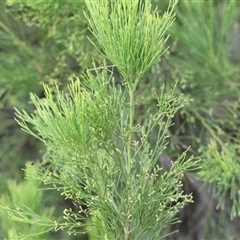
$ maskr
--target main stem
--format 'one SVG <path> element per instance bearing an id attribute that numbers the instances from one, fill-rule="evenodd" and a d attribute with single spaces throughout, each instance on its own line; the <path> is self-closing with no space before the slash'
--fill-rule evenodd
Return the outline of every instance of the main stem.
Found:
<path id="1" fill-rule="evenodd" d="M 132 154 L 131 145 L 133 136 L 132 132 L 134 117 L 134 88 L 129 87 L 129 128 L 130 134 L 128 139 L 127 152 L 127 172 L 129 181 L 128 185 L 129 183 L 128 189 L 129 187 L 129 194 L 131 191 L 131 176 L 132 158 Z M 130 205 L 131 196 L 129 196 L 127 201 L 128 201 L 127 219 L 125 225 L 124 229 L 125 235 L 125 240 L 130 240 L 130 236 L 131 228 L 130 229 L 131 223 L 131 219 L 130 215 L 131 213 L 131 209 Z"/>
<path id="2" fill-rule="evenodd" d="M 130 107 L 129 108 L 129 131 L 131 132 L 128 139 L 127 154 L 127 170 L 129 174 L 131 170 L 132 153 L 131 147 L 132 139 L 132 132 L 134 116 L 134 90 L 131 88 L 129 88 L 129 103 Z"/>

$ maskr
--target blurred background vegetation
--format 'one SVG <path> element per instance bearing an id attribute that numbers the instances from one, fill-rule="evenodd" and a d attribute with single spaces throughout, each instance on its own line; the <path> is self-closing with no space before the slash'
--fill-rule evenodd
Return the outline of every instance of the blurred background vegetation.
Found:
<path id="1" fill-rule="evenodd" d="M 155 92 L 160 94 L 163 84 L 168 90 L 178 82 L 175 95 L 183 94 L 186 102 L 184 107 L 175 115 L 173 126 L 169 129 L 170 139 L 170 146 L 159 159 L 164 168 L 169 169 L 170 160 L 173 160 L 190 146 L 188 152 L 201 160 L 202 168 L 200 172 L 188 173 L 184 177 L 184 191 L 193 193 L 195 203 L 187 206 L 179 214 L 182 223 L 166 231 L 180 230 L 167 239 L 240 239 L 240 221 L 239 217 L 240 201 L 238 194 L 240 174 L 239 144 L 240 134 L 240 16 L 240 1 L 225 0 L 221 1 L 201 1 L 179 1 L 176 10 L 176 21 L 170 30 L 169 49 L 163 58 L 149 70 L 140 83 L 137 90 L 138 102 L 136 108 L 138 120 L 145 118 L 146 109 L 155 101 Z M 40 161 L 44 153 L 44 147 L 39 141 L 24 133 L 15 122 L 13 108 L 33 110 L 29 104 L 29 91 L 43 97 L 42 83 L 47 83 L 54 90 L 55 81 L 63 90 L 74 74 L 79 75 L 92 66 L 93 59 L 98 67 L 102 62 L 102 56 L 90 42 L 88 38 L 97 44 L 88 28 L 88 24 L 82 12 L 87 10 L 84 1 L 22 1 L 0 1 L 0 168 L 0 204 L 12 208 L 16 204 L 29 206 L 40 215 L 57 219 L 66 206 L 75 208 L 74 203 L 65 200 L 54 191 L 37 191 L 41 186 L 37 183 L 25 181 L 23 168 L 35 166 L 30 163 Z M 17 239 L 17 232 L 28 233 L 45 232 L 44 226 L 23 226 L 8 220 L 5 212 L 0 209 L 0 239 Z M 75 239 L 64 232 L 52 232 L 43 234 L 41 239 Z M 158 7 L 160 12 L 167 8 L 168 2 L 162 1 L 153 1 L 153 6 Z M 154 145 L 154 134 L 151 139 Z"/>

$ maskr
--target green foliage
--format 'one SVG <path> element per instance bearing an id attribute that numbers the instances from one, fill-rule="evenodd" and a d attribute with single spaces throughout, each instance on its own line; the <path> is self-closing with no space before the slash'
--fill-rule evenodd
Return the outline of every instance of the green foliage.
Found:
<path id="1" fill-rule="evenodd" d="M 240 204 L 239 193 L 239 189 L 238 191 L 240 181 L 239 156 L 238 158 L 239 150 L 239 146 L 232 144 L 226 144 L 222 146 L 222 150 L 220 152 L 217 146 L 216 142 L 212 142 L 212 143 L 208 145 L 208 149 L 204 152 L 203 157 L 204 161 L 201 162 L 201 170 L 198 175 L 203 179 L 205 183 L 209 184 L 211 190 L 213 195 L 219 199 L 218 208 L 223 209 L 226 207 L 226 200 L 227 202 L 229 193 L 230 193 L 230 197 L 233 203 L 231 214 L 231 219 L 234 219 L 235 217 L 240 215 L 239 210 Z"/>
<path id="2" fill-rule="evenodd" d="M 57 44 L 58 51 L 55 53 L 66 58 L 71 56 L 78 66 L 85 70 L 86 67 L 90 64 L 93 56 L 96 62 L 100 56 L 87 40 L 86 35 L 89 31 L 87 21 L 83 14 L 83 10 L 87 10 L 84 1 L 77 2 L 77 1 L 69 3 L 68 1 L 60 1 L 57 0 L 53 1 L 24 1 L 20 3 L 17 1 L 7 1 L 8 6 L 12 6 L 11 11 L 21 19 L 29 26 L 38 26 L 45 35 L 43 44 L 47 45 L 51 50 L 53 42 L 48 40 L 54 39 L 55 44 Z M 70 61 L 69 57 L 66 61 Z"/>
<path id="3" fill-rule="evenodd" d="M 206 86 L 210 77 L 213 82 L 209 87 L 211 87 L 220 82 L 224 81 L 228 77 L 237 72 L 237 66 L 232 65 L 228 57 L 230 54 L 229 50 L 230 46 L 226 40 L 230 40 L 232 38 L 230 30 L 239 15 L 238 1 L 224 1 L 220 3 L 217 3 L 213 1 L 200 1 L 194 4 L 185 1 L 181 1 L 176 9 L 176 13 L 178 17 L 177 20 L 170 31 L 187 54 L 179 54 L 184 61 L 182 65 L 189 63 L 187 67 L 193 71 L 194 77 L 198 75 L 198 79 L 203 81 L 196 81 L 196 84 L 202 84 L 202 86 Z M 186 61 L 186 57 L 192 59 L 192 61 Z M 181 31 L 184 27 L 185 31 Z"/>
<path id="4" fill-rule="evenodd" d="M 200 137 L 195 139 L 193 144 L 204 153 L 200 156 L 203 168 L 201 172 L 204 181 L 213 184 L 214 193 L 219 192 L 221 205 L 229 190 L 234 204 L 233 207 L 231 217 L 235 217 L 239 214 L 235 204 L 239 201 L 237 196 L 236 189 L 238 185 L 238 181 L 235 174 L 238 168 L 238 152 L 237 147 L 239 143 L 239 95 L 238 83 L 240 70 L 238 66 L 233 60 L 232 56 L 234 36 L 233 31 L 235 27 L 238 23 L 236 21 L 240 14 L 238 1 L 225 1 L 218 3 L 211 1 L 203 1 L 193 4 L 182 1 L 176 9 L 178 19 L 171 29 L 172 36 L 175 37 L 184 51 L 185 55 L 179 54 L 177 57 L 177 63 L 182 66 L 181 71 L 186 71 L 192 77 L 185 77 L 182 81 L 182 91 L 186 93 L 191 99 L 182 110 L 182 114 L 187 116 L 188 122 L 193 123 L 193 128 L 200 123 L 201 124 Z M 199 146 L 199 143 L 208 144 L 208 147 Z M 214 143 L 209 143 L 211 138 L 214 139 Z M 196 30 L 199 37 L 196 38 Z M 198 89 L 202 89 L 201 93 Z"/>
<path id="5" fill-rule="evenodd" d="M 181 81 L 177 90 L 180 94 L 184 93 L 186 97 L 186 103 L 185 107 L 181 109 L 178 119 L 179 123 L 179 127 L 175 133 L 174 139 L 176 139 L 175 146 L 181 146 L 191 144 L 193 152 L 198 155 L 201 160 L 201 170 L 198 174 L 204 182 L 204 187 L 210 189 L 213 197 L 217 202 L 216 207 L 223 212 L 218 218 L 219 222 L 223 222 L 224 229 L 233 223 L 229 222 L 226 217 L 229 213 L 231 220 L 239 216 L 239 197 L 238 192 L 239 182 L 238 178 L 239 168 L 239 126 L 240 122 L 239 107 L 239 78 L 238 47 L 235 46 L 239 40 L 239 24 L 238 19 L 240 14 L 239 1 L 201 1 L 193 3 L 181 1 L 176 8 L 176 13 L 177 19 L 170 30 L 171 36 L 175 42 L 175 49 L 172 48 L 173 55 L 169 59 L 173 66 L 170 73 L 173 79 L 178 75 Z M 219 230 L 216 231 L 217 226 L 217 222 L 211 219 L 211 224 L 207 224 L 205 238 L 219 238 Z M 227 239 L 231 235 L 225 235 Z M 211 216 L 213 219 L 214 212 Z"/>
<path id="6" fill-rule="evenodd" d="M 36 95 L 31 94 L 31 99 L 37 110 L 33 116 L 29 116 L 25 110 L 22 114 L 17 110 L 17 114 L 20 120 L 24 120 L 24 122 L 17 121 L 23 129 L 41 140 L 47 145 L 51 144 L 48 140 L 52 140 L 56 152 L 59 152 L 58 145 L 63 144 L 67 147 L 72 146 L 71 147 L 74 152 L 80 150 L 79 154 L 86 152 L 90 148 L 94 145 L 96 140 L 101 140 L 108 139 L 111 137 L 115 124 L 117 124 L 116 113 L 118 109 L 116 105 L 120 100 L 121 91 L 117 89 L 112 89 L 113 92 L 109 92 L 107 88 L 109 81 L 105 72 L 102 74 L 97 74 L 98 83 L 89 71 L 87 78 L 82 82 L 87 88 L 81 88 L 79 80 L 68 85 L 69 93 L 67 98 L 57 88 L 56 103 L 54 101 L 54 97 L 47 85 L 44 85 L 45 98 L 40 101 Z M 42 134 L 34 134 L 27 126 L 25 122 L 28 122 L 37 127 L 37 131 Z M 75 143 L 76 145 L 71 146 Z"/>
<path id="7" fill-rule="evenodd" d="M 81 89 L 79 79 L 68 86 L 69 94 L 57 93 L 55 103 L 48 87 L 45 87 L 45 99 L 40 99 L 32 94 L 31 99 L 36 108 L 35 113 L 31 115 L 17 110 L 17 120 L 23 130 L 37 137 L 47 145 L 48 153 L 45 157 L 45 161 L 51 161 L 54 171 L 47 171 L 40 167 L 38 174 L 32 177 L 42 180 L 46 184 L 53 184 L 67 198 L 72 199 L 79 205 L 80 210 L 76 214 L 70 210 L 64 211 L 67 222 L 58 226 L 70 228 L 69 233 L 76 233 L 81 232 L 80 226 L 84 226 L 83 215 L 89 216 L 92 220 L 88 224 L 98 229 L 99 239 L 105 238 L 110 239 L 122 239 L 128 232 L 123 232 L 126 222 L 130 221 L 131 237 L 135 239 L 142 239 L 155 237 L 161 235 L 164 227 L 168 224 L 177 222 L 175 218 L 171 218 L 185 202 L 191 201 L 191 197 L 178 190 L 182 187 L 181 178 L 184 172 L 193 166 L 191 159 L 184 161 L 185 155 L 179 157 L 171 171 L 163 174 L 161 169 L 155 166 L 159 155 L 164 150 L 166 131 L 170 124 L 170 118 L 164 123 L 164 116 L 172 117 L 177 108 L 172 93 L 159 99 L 159 111 L 143 124 L 139 124 L 130 131 L 125 129 L 125 118 L 118 119 L 119 109 L 126 116 L 128 109 L 125 105 L 121 90 L 115 87 L 110 87 L 106 70 L 101 73 L 96 72 L 96 77 L 89 73 L 86 80 L 84 78 Z M 155 126 L 160 126 L 158 139 L 155 148 L 151 149 L 147 137 Z M 127 154 L 127 146 L 132 147 L 134 155 L 130 161 L 131 167 L 129 173 Z M 140 139 L 129 144 L 127 136 L 135 132 Z M 119 149 L 114 143 L 116 138 L 121 144 Z M 35 127 L 36 131 L 29 129 L 28 122 Z M 82 209 L 80 206 L 87 204 L 88 210 Z M 101 222 L 93 220 L 101 216 Z M 174 203 L 177 204 L 170 208 L 166 207 Z"/>
<path id="8" fill-rule="evenodd" d="M 37 142 L 21 132 L 14 120 L 13 106 L 21 109 L 26 106 L 29 99 L 29 92 L 33 92 L 39 96 L 42 94 L 42 83 L 47 82 L 50 87 L 57 81 L 60 87 L 64 88 L 69 80 L 73 73 L 79 73 L 85 70 L 86 66 L 89 65 L 94 57 L 96 62 L 101 59 L 100 55 L 92 46 L 86 37 L 88 27 L 87 22 L 82 12 L 86 7 L 84 3 L 72 2 L 71 4 L 57 1 L 53 2 L 25 1 L 1 1 L 0 5 L 0 112 L 0 118 L 1 122 L 0 131 L 0 143 L 1 149 L 0 153 L 1 167 L 4 171 L 5 177 L 19 177 L 23 174 L 18 172 L 16 169 L 20 169 L 28 159 L 32 157 L 32 152 L 37 157 L 35 153 L 43 148 Z"/>
<path id="9" fill-rule="evenodd" d="M 1 86 L 2 86 L 0 94 L 1 100 L 1 107 L 8 106 L 17 106 L 21 107 L 23 102 L 19 101 L 24 99 L 30 91 L 37 92 L 39 89 L 39 85 L 38 81 L 39 76 L 37 72 L 35 71 L 35 67 L 33 63 L 29 59 L 29 58 L 22 54 L 18 56 L 14 55 L 9 55 L 9 53 L 1 53 L 0 60 L 2 63 L 0 66 L 0 70 Z"/>
<path id="10" fill-rule="evenodd" d="M 36 234 L 42 233 L 39 239 L 46 239 L 48 234 L 48 230 L 44 224 L 32 224 L 40 221 L 36 219 L 36 214 L 40 214 L 42 217 L 40 218 L 51 218 L 53 214 L 53 208 L 45 208 L 44 203 L 43 191 L 39 191 L 40 184 L 28 179 L 20 184 L 13 180 L 8 180 L 7 184 L 8 186 L 8 193 L 3 194 L 0 199 L 1 205 L 0 211 L 1 223 L 1 227 L 4 231 L 0 235 L 1 239 L 7 239 L 11 240 L 18 239 L 33 239 Z M 27 164 L 26 167 L 26 178 L 31 173 L 35 172 L 37 167 Z M 28 218 L 30 224 L 26 224 L 24 220 L 24 213 Z M 11 221 L 16 220 L 17 216 L 20 221 Z M 3 210 L 8 210 L 8 217 L 6 211 Z M 29 206 L 31 209 L 30 211 L 28 207 L 25 206 Z M 25 212 L 27 208 L 28 212 Z"/>
<path id="11" fill-rule="evenodd" d="M 201 132 L 207 131 L 211 137 L 221 145 L 231 140 L 238 141 L 238 136 L 232 137 L 224 130 L 233 131 L 237 131 L 239 122 L 237 109 L 239 105 L 239 75 L 240 71 L 238 65 L 233 61 L 232 57 L 233 45 L 234 38 L 233 29 L 238 23 L 236 22 L 239 15 L 239 1 L 225 1 L 217 3 L 214 1 L 201 1 L 194 4 L 185 1 L 181 1 L 176 9 L 177 19 L 170 31 L 172 37 L 176 39 L 178 46 L 176 49 L 176 56 L 169 60 L 174 62 L 176 68 L 174 75 L 180 75 L 181 91 L 188 95 L 189 100 L 182 112 L 187 121 L 194 124 L 200 122 L 203 128 Z M 209 141 L 205 138 L 203 142 Z M 178 51 L 180 47 L 183 51 Z"/>
<path id="12" fill-rule="evenodd" d="M 76 234 L 78 239 L 82 233 L 88 233 L 89 239 L 160 239 L 176 230 L 181 230 L 171 238 L 204 239 L 237 238 L 237 224 L 239 213 L 239 123 L 239 65 L 240 13 L 239 1 L 181 1 L 176 5 L 175 1 L 166 2 L 134 1 L 100 1 L 64 2 L 55 0 L 50 2 L 32 1 L 9 1 L 0 3 L 0 119 L 0 152 L 1 188 L 3 203 L 14 222 L 7 221 L 1 229 L 5 237 L 12 239 L 24 238 L 26 234 L 38 234 L 48 229 L 57 230 L 67 229 L 69 234 Z M 39 180 L 45 184 L 47 189 L 58 190 L 71 204 L 60 206 L 50 194 L 48 199 L 57 205 L 59 219 L 55 220 L 34 209 L 35 205 L 25 199 L 19 211 L 3 193 L 7 188 L 4 183 L 8 182 L 19 195 L 15 181 L 3 179 L 8 176 L 21 177 L 17 170 L 28 160 L 42 157 L 41 164 L 29 167 L 28 179 Z M 13 120 L 13 105 L 16 110 L 18 123 L 29 136 L 19 130 Z M 33 106 L 27 108 L 28 92 L 32 92 L 30 96 Z M 1 210 L 1 223 L 7 219 L 6 212 Z M 93 58 L 96 63 L 93 69 L 86 70 Z M 59 231 L 59 238 L 66 238 L 65 231 Z M 101 68 L 103 55 L 109 60 Z M 196 158 L 202 170 L 196 169 Z M 36 208 L 43 209 L 45 200 Z M 43 143 L 46 151 L 42 158 Z M 35 239 L 37 235 L 31 235 L 28 239 Z M 44 239 L 50 235 L 38 235 Z M 197 156 L 194 161 L 190 154 Z M 24 224 L 19 230 L 18 223 Z M 82 77 L 72 77 L 84 73 Z"/>
<path id="13" fill-rule="evenodd" d="M 135 103 L 134 92 L 141 76 L 162 53 L 165 41 L 164 36 L 166 30 L 173 21 L 172 5 L 162 18 L 158 18 L 157 11 L 151 12 L 151 4 L 147 1 L 143 4 L 138 5 L 134 2 L 111 2 L 110 23 L 107 15 L 101 18 L 103 25 L 98 26 L 92 21 L 108 10 L 109 6 L 104 1 L 95 1 L 94 3 L 86 2 L 91 14 L 89 21 L 98 27 L 94 33 L 104 50 L 107 57 L 116 65 L 123 77 L 123 83 L 127 84 L 129 88 L 124 89 L 116 84 L 112 74 L 108 76 L 107 65 L 101 73 L 96 70 L 94 76 L 89 70 L 81 81 L 77 80 L 68 85 L 68 92 L 60 92 L 56 84 L 56 94 L 55 98 L 48 86 L 44 86 L 45 98 L 41 99 L 36 94 L 31 94 L 31 100 L 37 110 L 32 114 L 16 109 L 17 121 L 23 130 L 42 141 L 48 147 L 44 160 L 51 163 L 50 168 L 39 167 L 37 173 L 33 172 L 32 177 L 42 181 L 46 184 L 51 184 L 68 199 L 72 199 L 79 208 L 77 213 L 69 209 L 64 209 L 64 216 L 65 222 L 53 222 L 46 220 L 45 225 L 57 229 L 68 228 L 69 234 L 93 230 L 98 233 L 97 239 L 153 239 L 158 237 L 163 238 L 166 225 L 177 223 L 176 212 L 186 203 L 192 201 L 192 196 L 182 191 L 182 178 L 185 171 L 193 169 L 195 165 L 191 158 L 187 159 L 185 152 L 177 158 L 169 172 L 165 172 L 157 165 L 159 156 L 163 151 L 166 145 L 167 131 L 171 124 L 171 120 L 175 113 L 183 105 L 178 105 L 179 99 L 174 97 L 174 91 L 165 93 L 163 89 L 160 97 L 156 97 L 157 113 L 149 109 L 149 117 L 142 122 L 134 123 L 134 107 Z M 115 49 L 114 39 L 104 44 L 102 34 L 108 23 L 116 34 L 120 32 L 124 44 L 119 44 L 119 49 Z M 155 146 L 151 147 L 149 140 L 150 134 L 157 129 L 158 133 Z M 29 222 L 28 208 L 22 221 Z M 119 56 L 121 62 L 116 62 L 117 57 L 112 59 L 115 53 L 124 54 Z M 112 36 L 112 31 L 107 31 L 105 36 L 108 40 Z M 136 34 L 132 36 L 127 34 L 126 29 Z M 141 53 L 137 48 L 138 44 L 144 48 Z M 15 213 L 14 220 L 22 220 Z M 130 62 L 126 54 L 130 52 Z M 138 62 L 133 62 L 137 55 Z M 129 16 L 126 22 L 124 16 Z M 133 37 L 138 41 L 134 42 Z M 86 205 L 86 209 L 81 206 Z"/>
<path id="14" fill-rule="evenodd" d="M 104 53 L 109 60 L 116 65 L 123 78 L 125 83 L 135 90 L 139 80 L 145 71 L 149 69 L 152 64 L 157 60 L 166 49 L 164 45 L 167 39 L 166 35 L 166 31 L 171 25 L 174 20 L 173 8 L 176 3 L 174 0 L 167 11 L 160 17 L 157 9 L 151 13 L 151 1 L 148 0 L 141 3 L 137 1 L 129 3 L 130 2 L 104 1 L 86 1 L 90 16 L 88 19 L 94 35 L 103 49 Z"/>
<path id="15" fill-rule="evenodd" d="M 26 160 L 22 150 L 26 147 L 29 138 L 21 132 L 14 120 L 13 106 L 22 108 L 28 100 L 29 90 L 38 93 L 41 91 L 39 83 L 41 78 L 38 69 L 38 61 L 32 58 L 36 55 L 24 40 L 26 36 L 23 31 L 24 27 L 22 23 L 15 20 L 11 14 L 7 13 L 5 3 L 1 1 L 0 12 L 0 112 L 1 110 L 0 117 L 1 122 L 0 131 L 0 151 L 1 169 L 4 169 L 3 175 L 7 177 L 14 177 L 20 179 L 23 174 L 16 170 L 21 168 Z M 30 157 L 30 149 L 28 154 Z"/>

